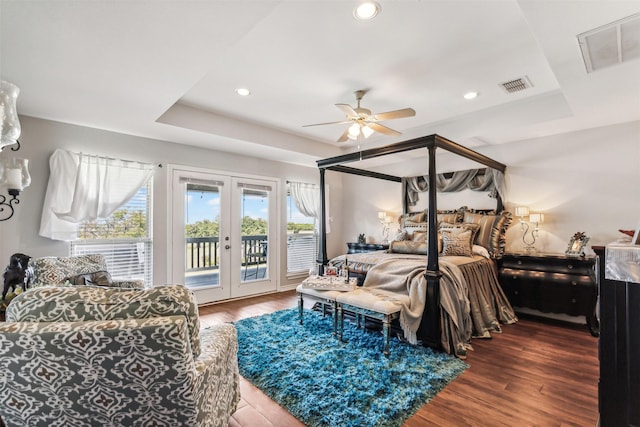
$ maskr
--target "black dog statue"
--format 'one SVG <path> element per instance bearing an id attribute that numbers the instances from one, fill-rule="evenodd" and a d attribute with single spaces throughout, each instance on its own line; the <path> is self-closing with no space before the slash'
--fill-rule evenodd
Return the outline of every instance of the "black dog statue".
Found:
<path id="1" fill-rule="evenodd" d="M 9 264 L 5 269 L 3 276 L 4 280 L 4 286 L 2 296 L 3 301 L 11 287 L 15 293 L 16 285 L 21 286 L 24 292 L 29 286 L 32 275 L 32 269 L 28 265 L 29 261 L 31 257 L 27 255 L 19 253 L 11 255 Z"/>

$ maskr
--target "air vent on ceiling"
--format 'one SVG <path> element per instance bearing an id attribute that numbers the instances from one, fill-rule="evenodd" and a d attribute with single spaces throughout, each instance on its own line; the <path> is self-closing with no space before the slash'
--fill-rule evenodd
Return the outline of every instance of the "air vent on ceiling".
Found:
<path id="1" fill-rule="evenodd" d="M 519 78 L 499 84 L 507 93 L 511 93 L 518 92 L 524 90 L 533 86 L 531 82 L 527 76 Z"/>
<path id="2" fill-rule="evenodd" d="M 577 37 L 581 49 L 587 72 L 589 73 L 634 59 L 640 58 L 640 13 L 625 18 L 597 28 L 580 34 Z"/>

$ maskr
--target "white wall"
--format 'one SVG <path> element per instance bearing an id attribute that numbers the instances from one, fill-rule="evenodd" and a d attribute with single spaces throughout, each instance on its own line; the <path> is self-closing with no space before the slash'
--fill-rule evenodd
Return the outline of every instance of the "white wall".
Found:
<path id="1" fill-rule="evenodd" d="M 167 163 L 206 168 L 213 170 L 280 178 L 281 195 L 285 195 L 286 180 L 309 182 L 319 182 L 318 168 L 297 166 L 291 164 L 241 156 L 183 145 L 28 117 L 21 117 L 22 133 L 20 140 L 22 148 L 14 153 L 6 149 L 2 155 L 29 158 L 32 183 L 20 196 L 14 217 L 6 221 L 0 221 L 0 265 L 7 265 L 11 253 L 22 252 L 35 257 L 69 255 L 68 243 L 51 240 L 38 235 L 41 214 L 49 173 L 49 156 L 58 148 L 156 164 L 166 166 Z M 154 179 L 153 211 L 154 217 L 154 283 L 167 283 L 166 271 L 167 259 L 167 184 L 166 167 L 157 167 Z M 279 283 L 281 290 L 294 285 L 300 280 L 287 280 L 286 272 L 286 198 L 282 196 L 279 208 L 281 228 L 279 250 Z M 340 214 L 333 213 L 332 232 L 328 239 L 328 251 L 332 254 L 339 252 L 342 246 Z M 341 176 L 336 175 L 326 178 L 330 187 L 331 209 L 340 209 L 342 197 Z"/>
<path id="2" fill-rule="evenodd" d="M 525 205 L 546 215 L 537 247 L 545 252 L 564 252 L 569 239 L 576 231 L 585 231 L 591 238 L 589 245 L 606 244 L 619 238 L 618 228 L 633 229 L 640 225 L 640 121 L 619 125 L 483 148 L 477 150 L 506 164 L 508 191 L 506 206 L 512 212 L 515 206 Z M 319 175 L 316 167 L 304 167 L 121 134 L 22 116 L 22 149 L 16 153 L 5 150 L 2 155 L 12 155 L 29 158 L 33 182 L 20 197 L 14 218 L 0 222 L 0 263 L 6 263 L 12 253 L 23 252 L 33 256 L 68 255 L 68 244 L 39 237 L 38 232 L 42 207 L 48 176 L 48 158 L 56 148 L 60 148 L 158 164 L 170 163 L 279 178 L 283 189 L 287 179 L 318 183 Z M 359 233 L 364 233 L 370 242 L 382 241 L 382 230 L 376 214 L 381 210 L 398 214 L 401 210 L 401 188 L 399 184 L 327 171 L 326 177 L 330 187 L 332 221 L 327 250 L 330 257 L 346 252 L 345 242 L 356 240 Z M 165 267 L 167 261 L 166 168 L 157 168 L 154 182 L 154 281 L 161 284 L 167 281 Z M 493 207 L 494 200 L 468 202 L 454 198 L 448 200 L 446 195 L 438 199 L 438 208 L 454 208 L 466 204 L 473 207 Z M 280 283 L 282 290 L 298 281 L 286 279 L 286 260 L 285 233 L 283 227 L 279 253 Z M 473 166 L 462 162 L 457 156 L 438 155 L 438 171 L 449 171 Z M 522 249 L 519 227 L 515 220 L 507 235 L 507 250 Z M 284 197 L 280 209 L 282 225 L 287 220 Z M 404 171 L 415 169 L 415 165 L 405 164 L 394 167 Z"/>
<path id="3" fill-rule="evenodd" d="M 506 208 L 513 212 L 516 206 L 526 205 L 534 212 L 543 212 L 545 216 L 536 246 L 542 252 L 561 253 L 565 251 L 570 238 L 576 231 L 584 231 L 591 239 L 587 245 L 604 245 L 620 238 L 619 229 L 636 229 L 640 224 L 640 121 L 494 146 L 483 147 L 476 150 L 507 165 L 507 187 Z M 381 239 L 381 229 L 376 212 L 382 209 L 401 213 L 401 185 L 368 178 L 350 177 L 344 179 L 344 220 L 343 229 L 347 238 L 352 239 L 363 233 L 375 240 Z M 484 201 L 465 202 L 457 196 L 439 195 L 438 209 L 453 208 L 465 205 L 478 208 L 495 207 L 495 201 L 489 198 L 487 207 Z M 477 167 L 455 155 L 437 155 L 437 169 L 442 172 Z M 523 249 L 519 222 L 515 219 L 507 234 L 507 250 L 515 251 Z M 417 170 L 415 164 L 408 164 L 386 168 L 385 172 Z M 424 158 L 419 165 L 426 170 Z"/>

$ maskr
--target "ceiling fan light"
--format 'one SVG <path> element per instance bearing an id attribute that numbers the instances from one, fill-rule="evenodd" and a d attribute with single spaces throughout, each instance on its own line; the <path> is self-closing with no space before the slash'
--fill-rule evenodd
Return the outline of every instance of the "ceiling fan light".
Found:
<path id="1" fill-rule="evenodd" d="M 360 125 L 357 123 L 355 123 L 350 126 L 348 131 L 348 135 L 350 139 L 355 139 L 359 136 L 360 132 Z"/>
<path id="2" fill-rule="evenodd" d="M 367 138 L 372 135 L 375 131 L 368 126 L 363 126 L 361 130 L 365 138 Z"/>
<path id="3" fill-rule="evenodd" d="M 468 92 L 463 95 L 464 99 L 469 100 L 475 99 L 478 95 L 478 92 L 474 91 L 469 91 L 471 92 Z"/>
<path id="4" fill-rule="evenodd" d="M 381 8 L 377 2 L 373 1 L 365 1 L 359 5 L 355 8 L 353 13 L 355 18 L 359 20 L 369 20 L 373 18 L 380 12 Z"/>

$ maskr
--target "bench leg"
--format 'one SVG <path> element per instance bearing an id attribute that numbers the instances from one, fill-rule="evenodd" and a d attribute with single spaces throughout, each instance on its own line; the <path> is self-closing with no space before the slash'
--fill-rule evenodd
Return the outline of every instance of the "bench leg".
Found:
<path id="1" fill-rule="evenodd" d="M 383 321 L 384 346 L 383 353 L 386 357 L 387 356 L 389 355 L 389 351 L 390 331 L 390 317 L 387 315 L 385 315 Z"/>
<path id="2" fill-rule="evenodd" d="M 303 325 L 303 298 L 302 293 L 298 293 L 298 308 L 299 320 L 299 324 Z"/>
<path id="3" fill-rule="evenodd" d="M 333 301 L 332 322 L 333 320 L 333 332 L 334 338 L 337 334 L 337 330 L 338 316 L 337 310 L 338 312 L 338 303 L 335 301 Z"/>
<path id="4" fill-rule="evenodd" d="M 337 308 L 337 312 L 338 312 L 337 316 L 338 328 L 338 337 L 340 341 L 343 341 L 343 337 L 344 317 L 343 308 L 341 304 L 337 303 L 336 302 Z"/>

